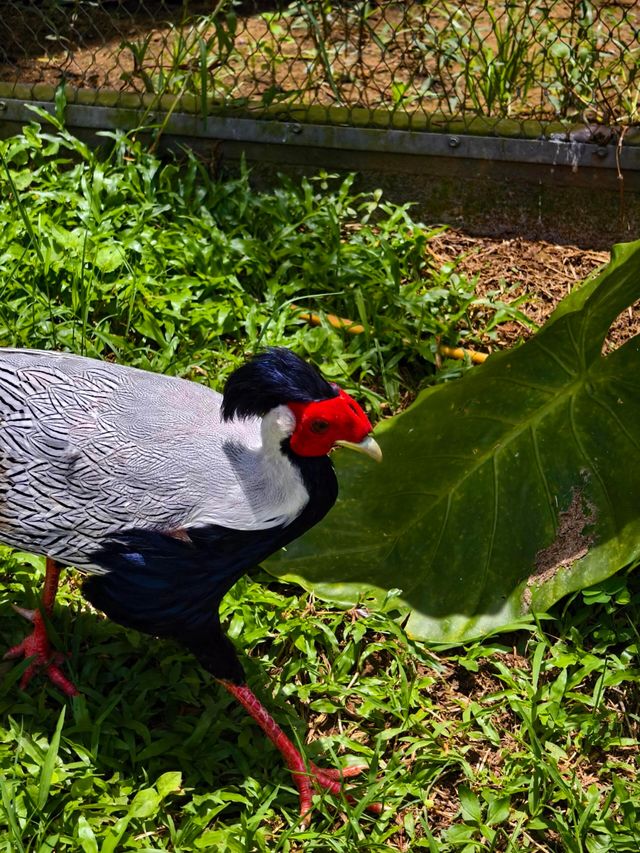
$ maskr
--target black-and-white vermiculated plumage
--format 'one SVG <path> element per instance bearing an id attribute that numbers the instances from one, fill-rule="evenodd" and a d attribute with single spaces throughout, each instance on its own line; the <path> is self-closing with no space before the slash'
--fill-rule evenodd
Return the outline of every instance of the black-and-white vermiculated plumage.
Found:
<path id="1" fill-rule="evenodd" d="M 300 457 L 286 445 L 296 426 L 296 417 L 288 403 L 336 398 L 340 392 L 287 350 L 273 350 L 236 371 L 223 397 L 199 384 L 67 354 L 5 349 L 0 350 L 0 541 L 83 569 L 92 576 L 83 584 L 86 597 L 116 621 L 154 635 L 176 637 L 191 648 L 208 670 L 220 677 L 241 679 L 241 667 L 219 628 L 217 610 L 220 599 L 241 574 L 318 522 L 336 501 L 337 483 L 327 455 Z"/>
<path id="2" fill-rule="evenodd" d="M 230 423 L 221 431 L 221 395 L 195 383 L 74 356 L 46 352 L 0 350 L 0 538 L 9 543 L 99 572 L 102 568 L 90 558 L 105 540 L 133 523 L 138 527 L 162 531 L 215 524 L 241 530 L 257 530 L 289 523 L 297 516 L 308 497 L 299 472 L 281 450 L 277 430 L 262 429 L 262 420 L 255 417 Z"/>
<path id="3" fill-rule="evenodd" d="M 222 396 L 198 384 L 66 354 L 0 348 L 0 541 L 48 557 L 42 608 L 50 613 L 57 588 L 60 563 L 78 566 L 89 575 L 82 588 L 88 599 L 114 620 L 153 635 L 173 637 L 184 643 L 252 716 L 283 755 L 299 791 L 301 813 L 307 821 L 312 805 L 312 782 L 336 794 L 341 792 L 342 773 L 309 765 L 244 682 L 241 665 L 219 625 L 218 606 L 223 595 L 242 573 L 316 524 L 334 504 L 338 486 L 328 454 L 335 445 L 345 445 L 380 459 L 380 450 L 369 434 L 372 425 L 355 401 L 286 349 L 273 349 L 255 357 L 232 374 Z M 20 611 L 34 622 L 33 632 L 4 656 L 31 659 L 20 684 L 24 687 L 39 667 L 69 697 L 78 691 L 60 670 L 61 655 L 50 648 L 41 611 Z M 371 803 L 367 807 L 379 813 L 381 804 Z"/>

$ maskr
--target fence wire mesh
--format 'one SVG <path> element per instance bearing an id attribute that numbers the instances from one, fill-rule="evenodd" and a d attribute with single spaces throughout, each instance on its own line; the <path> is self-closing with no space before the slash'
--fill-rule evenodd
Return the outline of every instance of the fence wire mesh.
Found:
<path id="1" fill-rule="evenodd" d="M 542 122 L 578 122 L 618 129 L 639 123 L 640 11 L 637 0 L 484 0 L 393 2 L 389 0 L 338 2 L 323 0 L 220 0 L 210 3 L 139 0 L 7 0 L 0 17 L 0 96 L 50 100 L 55 87 L 66 83 L 68 98 L 82 103 L 149 107 L 215 114 L 232 112 L 309 121 L 432 129 L 471 128 L 493 123 L 493 133 L 536 135 Z"/>

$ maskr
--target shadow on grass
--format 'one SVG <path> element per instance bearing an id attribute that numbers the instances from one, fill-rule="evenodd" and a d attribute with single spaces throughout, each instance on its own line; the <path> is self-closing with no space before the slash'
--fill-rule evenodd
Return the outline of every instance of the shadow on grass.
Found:
<path id="1" fill-rule="evenodd" d="M 180 771 L 183 786 L 202 794 L 224 787 L 241 788 L 245 777 L 255 775 L 261 783 L 271 780 L 289 787 L 290 779 L 277 754 L 253 722 L 178 643 L 153 638 L 123 628 L 95 613 L 57 606 L 52 619 L 52 641 L 59 650 L 66 649 L 69 658 L 64 670 L 81 692 L 80 696 L 68 700 L 44 677 L 38 674 L 24 692 L 17 685 L 27 662 L 0 662 L 0 720 L 8 728 L 13 718 L 30 737 L 52 736 L 63 704 L 68 705 L 61 747 L 79 758 L 91 758 L 94 774 L 105 779 L 115 774 L 140 780 L 153 780 L 167 771 Z M 243 656 L 249 682 L 294 741 L 304 742 L 306 726 L 287 706 L 285 698 L 271 699 L 269 681 L 259 664 Z M 3 608 L 0 644 L 6 648 L 22 639 L 24 621 Z M 312 745 L 306 750 L 310 758 L 323 761 Z"/>

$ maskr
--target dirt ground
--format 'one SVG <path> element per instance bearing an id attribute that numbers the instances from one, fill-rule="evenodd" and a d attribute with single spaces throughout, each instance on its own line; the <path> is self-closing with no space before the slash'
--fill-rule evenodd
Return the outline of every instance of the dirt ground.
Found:
<path id="1" fill-rule="evenodd" d="M 440 265 L 458 259 L 458 270 L 470 278 L 478 277 L 477 289 L 482 295 L 492 291 L 503 292 L 505 300 L 528 294 L 519 309 L 538 325 L 542 325 L 558 303 L 575 286 L 608 262 L 611 253 L 515 237 L 506 239 L 470 236 L 461 230 L 450 229 L 429 242 L 429 246 L 434 262 Z M 640 331 L 640 303 L 620 315 L 611 328 L 606 347 L 613 350 Z M 486 352 L 491 352 L 492 346 L 507 347 L 532 332 L 524 325 L 514 322 L 500 326 L 498 342 L 487 342 Z"/>
<path id="2" fill-rule="evenodd" d="M 186 4 L 169 0 L 155 4 L 144 0 L 112 2 L 35 4 L 12 0 L 0 20 L 0 81 L 57 85 L 61 80 L 79 88 L 145 94 L 201 94 L 203 84 L 209 97 L 227 102 L 292 103 L 394 110 L 399 106 L 421 113 L 434 110 L 494 114 L 494 94 L 468 82 L 468 69 L 480 75 L 487 61 L 482 45 L 496 51 L 500 26 L 482 1 L 466 0 L 449 8 L 448 4 L 379 0 L 362 16 L 349 4 L 320 4 L 312 9 L 279 0 L 245 0 L 235 3 L 233 15 L 210 16 L 215 4 L 199 0 Z M 633 53 L 639 20 L 634 0 L 618 0 L 594 5 L 592 26 L 598 37 L 598 56 L 608 63 L 596 105 L 565 92 L 564 116 L 577 117 L 586 109 L 606 125 L 620 109 L 619 92 L 635 73 L 626 58 Z M 557 111 L 545 92 L 549 83 L 518 82 L 512 86 L 508 116 L 515 119 L 553 120 Z M 555 0 L 549 11 L 559 38 L 574 39 L 574 5 Z M 549 50 L 542 17 L 528 33 L 540 50 Z M 496 2 L 495 8 L 503 27 L 513 4 Z M 457 28 L 452 25 L 452 8 L 458 6 Z M 455 36 L 456 29 L 465 26 L 464 37 Z"/>

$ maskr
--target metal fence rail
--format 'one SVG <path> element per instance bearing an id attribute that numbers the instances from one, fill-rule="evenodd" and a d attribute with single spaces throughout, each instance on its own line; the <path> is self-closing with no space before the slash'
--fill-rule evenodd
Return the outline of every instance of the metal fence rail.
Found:
<path id="1" fill-rule="evenodd" d="M 319 123 L 535 137 L 555 121 L 558 129 L 573 123 L 582 123 L 617 137 L 623 128 L 640 124 L 640 5 L 634 0 L 480 0 L 397 2 L 386 0 L 331 2 L 327 0 L 218 0 L 212 3 L 141 0 L 4 0 L 0 14 L 0 97 L 50 101 L 57 86 L 64 82 L 70 102 L 207 115 L 246 115 Z"/>

